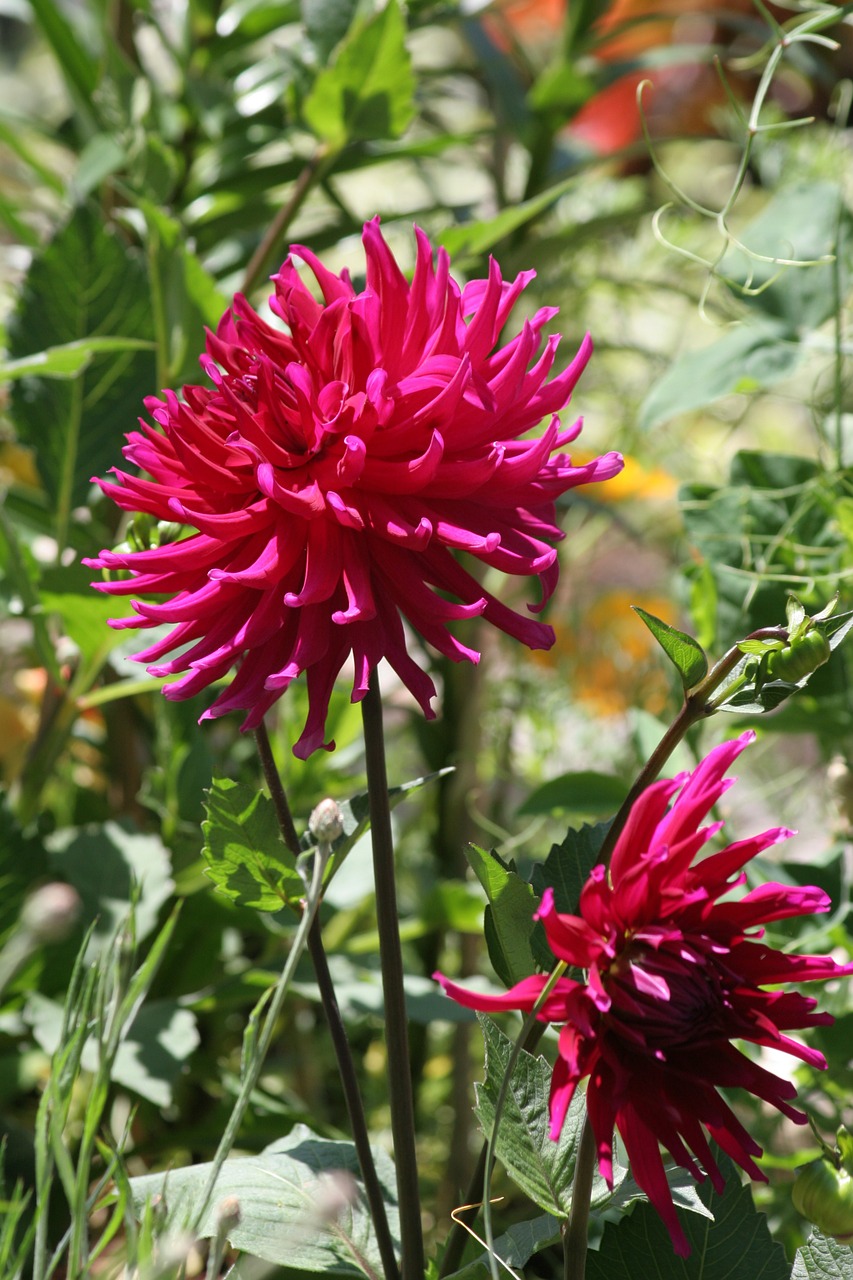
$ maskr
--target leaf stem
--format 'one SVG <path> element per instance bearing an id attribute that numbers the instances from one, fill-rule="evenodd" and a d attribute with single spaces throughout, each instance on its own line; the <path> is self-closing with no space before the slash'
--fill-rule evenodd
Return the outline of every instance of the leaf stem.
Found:
<path id="1" fill-rule="evenodd" d="M 395 878 L 394 852 L 386 769 L 382 709 L 378 672 L 373 669 L 362 705 L 378 928 L 385 1011 L 389 1094 L 400 1213 L 403 1280 L 421 1280 L 424 1274 L 424 1261 L 411 1073 Z"/>
<path id="2" fill-rule="evenodd" d="M 588 1228 L 592 1188 L 596 1163 L 596 1144 L 588 1112 L 584 1120 L 574 1173 L 570 1216 L 564 1238 L 564 1280 L 584 1280 L 588 1241 Z"/>
<path id="3" fill-rule="evenodd" d="M 323 1009 L 327 1022 L 337 1062 L 354 1142 L 386 1280 L 400 1280 L 394 1244 L 387 1218 L 385 1204 L 370 1145 L 369 1135 L 354 1061 L 332 980 L 318 919 L 315 917 L 308 932 L 307 945 L 315 972 Z M 302 851 L 283 784 L 275 762 L 265 722 L 261 721 L 254 733 L 264 774 L 276 812 L 282 836 L 291 853 L 298 859 Z"/>
<path id="4" fill-rule="evenodd" d="M 323 176 L 334 161 L 335 155 L 326 145 L 319 145 L 308 160 L 297 178 L 289 200 L 279 211 L 267 230 L 248 263 L 242 284 L 242 293 L 249 295 L 260 279 L 269 259 L 285 234 L 312 187 Z"/>

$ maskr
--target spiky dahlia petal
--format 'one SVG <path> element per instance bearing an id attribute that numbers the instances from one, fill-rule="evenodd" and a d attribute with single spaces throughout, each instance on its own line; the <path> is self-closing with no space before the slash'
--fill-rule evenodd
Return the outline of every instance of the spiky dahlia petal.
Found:
<path id="1" fill-rule="evenodd" d="M 170 698 L 190 697 L 238 667 L 233 683 L 210 705 L 205 718 L 242 708 L 250 729 L 298 675 L 307 675 L 310 714 L 296 753 L 327 747 L 324 726 L 333 682 L 349 657 L 354 664 L 353 699 L 363 698 L 370 672 L 386 658 L 428 715 L 434 685 L 409 654 L 402 620 L 452 661 L 476 661 L 480 654 L 451 635 L 453 621 L 477 615 L 533 649 L 551 646 L 554 632 L 485 592 L 457 555 L 508 575 L 540 579 L 542 607 L 557 583 L 555 500 L 576 486 L 603 481 L 621 470 L 622 458 L 613 452 L 579 466 L 557 451 L 577 435 L 579 423 L 563 431 L 558 420 L 592 352 L 588 335 L 568 367 L 550 379 L 559 339 L 543 335 L 556 310 L 542 307 L 504 344 L 500 335 L 533 272 L 505 281 L 495 261 L 486 278 L 459 287 L 450 274 L 448 257 L 416 229 L 416 266 L 409 284 L 373 219 L 363 230 L 367 285 L 357 292 L 347 272 L 331 273 L 308 248 L 296 245 L 273 279 L 272 313 L 285 327 L 264 320 L 239 293 L 208 340 L 200 364 L 209 381 L 146 399 L 153 421 L 128 434 L 125 458 L 150 478 L 121 471 L 100 486 L 121 508 L 184 524 L 194 533 L 176 544 L 139 552 L 104 552 L 88 565 L 134 575 L 95 584 L 108 595 L 157 593 L 165 602 L 134 604 L 136 616 L 114 625 L 145 628 L 169 622 L 175 629 L 142 654 L 163 674 L 185 674 L 165 691 Z M 296 266 L 298 258 L 313 276 L 322 298 L 315 298 Z M 549 421 L 541 435 L 521 439 L 544 420 Z"/>
<path id="2" fill-rule="evenodd" d="M 586 1102 L 602 1175 L 611 1181 L 613 1130 L 622 1136 L 635 1178 L 664 1220 L 678 1254 L 690 1251 L 675 1209 L 658 1147 L 698 1178 L 707 1174 L 719 1191 L 723 1181 L 708 1144 L 709 1136 L 754 1179 L 765 1177 L 754 1160 L 762 1151 L 719 1092 L 721 1088 L 742 1088 L 799 1124 L 806 1118 L 793 1104 L 796 1088 L 738 1049 L 733 1040 L 775 1049 L 821 1069 L 824 1055 L 783 1033 L 832 1022 L 830 1015 L 816 1012 L 814 998 L 765 988 L 784 982 L 824 980 L 853 973 L 853 963 L 841 965 L 830 957 L 785 954 L 758 940 L 763 926 L 772 921 L 828 910 L 829 898 L 817 888 L 766 883 L 736 899 L 730 891 L 745 879 L 741 869 L 750 857 L 794 833 L 779 827 L 695 861 L 700 848 L 722 824 L 700 825 L 731 782 L 725 773 L 755 735 L 747 733 L 714 749 L 692 773 L 651 785 L 638 798 L 618 839 L 609 870 L 595 866 L 581 892 L 577 916 L 558 912 L 548 888 L 537 912 L 554 958 L 587 971 L 585 981 L 571 992 L 559 1038 L 550 1099 L 552 1137 L 559 1137 L 570 1101 L 581 1082 L 587 1079 Z M 472 1008 L 485 1008 L 480 997 L 441 979 L 449 993 Z M 487 1007 L 529 1009 L 514 994 L 519 986 Z M 554 1022 L 556 1009 L 546 1004 L 546 1015 Z"/>

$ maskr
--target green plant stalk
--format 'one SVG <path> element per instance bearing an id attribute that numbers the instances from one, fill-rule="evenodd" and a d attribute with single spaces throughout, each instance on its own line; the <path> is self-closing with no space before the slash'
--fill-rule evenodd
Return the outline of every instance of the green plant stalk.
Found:
<path id="1" fill-rule="evenodd" d="M 296 969 L 308 942 L 308 936 L 320 903 L 324 873 L 330 847 L 320 845 L 315 856 L 311 882 L 306 895 L 304 911 L 281 974 L 271 993 L 266 992 L 257 1006 L 244 1035 L 240 1090 L 211 1165 L 211 1169 L 192 1224 L 192 1229 L 197 1229 L 210 1202 L 219 1173 L 236 1140 L 252 1094 L 255 1089 L 274 1034 L 275 1028 Z M 268 1004 L 262 1027 L 256 1041 L 255 1034 L 262 1007 Z"/>
<path id="2" fill-rule="evenodd" d="M 271 256 L 286 234 L 289 227 L 305 200 L 312 187 L 325 176 L 334 163 L 337 153 L 328 149 L 325 145 L 319 145 L 308 160 L 298 177 L 288 202 L 281 208 L 249 261 L 242 284 L 242 292 L 248 296 L 258 283 Z"/>
<path id="3" fill-rule="evenodd" d="M 574 1173 L 570 1216 L 563 1243 L 564 1255 L 564 1280 L 584 1280 L 586 1259 L 588 1248 L 588 1231 L 591 1196 L 596 1164 L 596 1144 L 588 1112 L 584 1119 Z"/>
<path id="4" fill-rule="evenodd" d="M 400 939 L 395 881 L 394 852 L 388 793 L 381 698 L 377 671 L 373 669 L 362 706 L 378 929 L 385 1013 L 389 1095 L 400 1214 L 403 1280 L 421 1280 L 424 1274 L 424 1259 L 407 1020 L 403 982 L 404 975 Z"/>
<path id="5" fill-rule="evenodd" d="M 537 1022 L 537 1014 L 558 980 L 565 972 L 568 966 L 565 962 L 558 962 L 549 975 L 546 983 L 526 1019 L 512 1050 L 496 1101 L 492 1129 L 486 1144 L 485 1163 L 483 1175 L 483 1212 L 485 1235 L 488 1248 L 489 1264 L 492 1280 L 500 1280 L 494 1246 L 490 1190 L 491 1180 L 495 1159 L 499 1126 L 513 1070 L 530 1039 Z"/>
<path id="6" fill-rule="evenodd" d="M 308 946 L 337 1062 L 354 1142 L 386 1280 L 398 1280 L 399 1270 L 381 1188 L 373 1157 L 358 1079 L 346 1030 L 339 1008 L 319 925 L 319 920 L 316 916 L 308 933 Z M 283 838 L 294 857 L 299 858 L 302 851 L 285 790 L 276 766 L 266 726 L 263 720 L 254 732 L 264 773 L 275 809 Z"/>

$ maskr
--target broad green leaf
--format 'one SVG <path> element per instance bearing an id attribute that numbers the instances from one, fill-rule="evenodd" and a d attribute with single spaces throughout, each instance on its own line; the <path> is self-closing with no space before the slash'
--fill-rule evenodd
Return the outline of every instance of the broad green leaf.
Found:
<path id="1" fill-rule="evenodd" d="M 641 618 L 677 669 L 681 677 L 685 690 L 689 690 L 708 673 L 708 660 L 702 648 L 695 639 L 675 628 L 638 606 L 632 605 L 634 612 Z"/>
<path id="2" fill-rule="evenodd" d="M 52 872 L 72 883 L 82 899 L 84 921 L 95 921 L 94 943 L 101 945 L 114 936 L 116 929 L 125 920 L 133 894 L 137 895 L 134 914 L 136 937 L 141 940 L 148 936 L 156 926 L 160 910 L 173 892 L 169 854 L 159 838 L 152 834 L 140 833 L 111 820 L 102 826 L 90 826 L 59 830 L 46 839 Z"/>
<path id="3" fill-rule="evenodd" d="M 382 1265 L 365 1199 L 357 1157 L 353 1143 L 321 1138 L 301 1123 L 284 1138 L 273 1143 L 257 1156 L 230 1159 L 224 1164 L 197 1230 L 202 1239 L 216 1234 L 218 1205 L 224 1197 L 235 1196 L 241 1208 L 240 1220 L 227 1234 L 233 1248 L 273 1263 L 285 1262 L 292 1271 L 363 1277 L 363 1259 L 372 1275 L 382 1275 Z M 130 1179 L 137 1214 L 154 1195 L 162 1195 L 168 1208 L 169 1222 L 178 1229 L 198 1216 L 210 1166 L 205 1164 Z M 372 1149 L 393 1238 L 399 1235 L 394 1168 L 389 1156 L 380 1148 Z M 355 1182 L 358 1193 L 349 1204 L 343 1204 L 336 1175 L 342 1172 Z M 329 1212 L 326 1204 L 333 1193 L 336 1212 Z"/>
<path id="4" fill-rule="evenodd" d="M 469 845 L 466 850 L 467 858 L 490 901 L 485 913 L 485 935 L 491 962 L 502 982 L 508 987 L 534 972 L 536 967 L 530 941 L 534 925 L 532 918 L 536 903 L 532 887 L 510 866 L 506 865 L 495 851 L 488 852 L 475 845 Z"/>
<path id="5" fill-rule="evenodd" d="M 119 461 L 124 431 L 133 429 L 144 396 L 156 390 L 154 351 L 132 348 L 153 341 L 154 335 L 143 261 L 119 237 L 104 228 L 95 212 L 80 206 L 32 264 L 23 285 L 19 303 L 9 325 L 8 348 L 13 361 L 72 343 L 109 337 L 135 340 L 121 351 L 112 342 L 107 350 L 96 352 L 77 378 L 71 380 L 43 377 L 20 378 L 13 383 L 11 414 L 20 439 L 33 448 L 39 474 L 57 514 L 57 535 L 64 546 L 72 508 L 85 503 L 92 477 Z"/>
<path id="6" fill-rule="evenodd" d="M 495 1254 L 506 1264 L 519 1272 L 536 1253 L 547 1246 L 557 1244 L 561 1237 L 561 1219 L 546 1213 L 534 1219 L 515 1224 L 494 1241 Z M 459 1270 L 452 1273 L 446 1280 L 490 1280 L 489 1254 L 484 1253 Z"/>
<path id="7" fill-rule="evenodd" d="M 848 1244 L 841 1244 L 833 1238 L 825 1236 L 815 1229 L 804 1246 L 797 1252 L 790 1280 L 849 1280 L 853 1272 L 853 1248 Z"/>
<path id="8" fill-rule="evenodd" d="M 386 6 L 372 19 L 354 25 L 341 45 L 332 65 L 320 72 L 304 105 L 304 117 L 314 133 L 335 151 L 350 142 L 395 138 L 403 133 L 414 113 L 414 80 L 405 41 L 406 27 L 398 0 L 388 0 Z"/>
<path id="9" fill-rule="evenodd" d="M 200 1043 L 195 1015 L 174 1001 L 159 1000 L 144 1003 L 125 1032 L 115 1058 L 110 1075 L 113 1081 L 160 1107 L 171 1106 L 173 1090 L 187 1060 Z M 24 1010 L 24 1019 L 31 1028 L 36 1041 L 45 1053 L 52 1055 L 60 1045 L 63 1023 L 63 1010 L 60 1004 L 34 992 L 29 998 Z M 85 1070 L 93 1072 L 98 1068 L 99 1052 L 96 1040 L 90 1038 L 82 1049 L 81 1064 Z"/>
<path id="10" fill-rule="evenodd" d="M 546 782 L 535 789 L 518 809 L 518 813 L 523 816 L 552 813 L 557 810 L 583 815 L 611 815 L 619 808 L 629 789 L 628 785 L 616 776 L 590 771 L 581 771 L 563 774 Z"/>
<path id="11" fill-rule="evenodd" d="M 272 801 L 256 788 L 228 779 L 213 779 L 206 803 L 207 818 L 202 824 L 204 838 L 203 853 L 207 866 L 207 873 L 220 891 L 239 905 L 273 913 L 305 897 L 305 886 L 295 866 L 295 861 L 283 842 Z"/>
<path id="12" fill-rule="evenodd" d="M 103 336 L 66 343 L 18 360 L 0 362 L 0 382 L 31 377 L 69 379 L 75 377 L 86 369 L 96 354 L 146 350 L 153 351 L 156 345 L 151 340 Z"/>
<path id="13" fill-rule="evenodd" d="M 771 1238 L 766 1216 L 755 1209 L 749 1188 L 741 1184 L 736 1170 L 725 1156 L 717 1158 L 727 1176 L 723 1195 L 716 1195 L 708 1179 L 697 1186 L 699 1200 L 713 1215 L 713 1219 L 693 1213 L 679 1215 L 691 1247 L 690 1257 L 682 1258 L 675 1255 L 669 1234 L 657 1212 L 648 1202 L 638 1203 L 630 1214 L 616 1223 L 607 1223 L 598 1251 L 590 1251 L 587 1257 L 587 1280 L 710 1280 L 745 1280 L 789 1280 L 790 1270 L 783 1247 Z"/>
<path id="14" fill-rule="evenodd" d="M 21 829 L 9 806 L 5 794 L 0 794 L 0 941 L 17 923 L 21 908 L 31 888 L 46 876 L 48 869 L 48 855 L 41 841 L 34 835 Z"/>
<path id="15" fill-rule="evenodd" d="M 559 1139 L 553 1142 L 549 1135 L 549 1094 L 552 1068 L 543 1057 L 522 1052 L 511 1074 L 498 1129 L 496 1155 L 512 1178 L 531 1200 L 547 1213 L 565 1220 L 570 1210 L 573 1172 L 585 1114 L 585 1102 L 580 1094 L 573 1100 Z M 492 1019 L 478 1014 L 485 1041 L 485 1080 L 475 1086 L 475 1113 L 486 1138 L 492 1131 L 497 1101 L 514 1043 L 503 1034 Z M 611 1192 L 597 1173 L 592 1194 L 592 1204 L 599 1205 L 610 1198 Z M 615 1186 L 620 1185 L 626 1171 L 615 1165 Z"/>
<path id="16" fill-rule="evenodd" d="M 493 218 L 482 221 L 468 221 L 463 225 L 451 227 L 439 234 L 438 240 L 454 260 L 462 256 L 479 256 L 485 254 L 501 241 L 534 218 L 547 211 L 559 199 L 578 184 L 578 178 L 572 177 L 525 201 L 508 206 Z"/>
<path id="17" fill-rule="evenodd" d="M 96 90 L 99 78 L 97 59 L 92 56 L 64 16 L 61 6 L 50 0 L 29 0 L 41 32 L 55 55 L 68 87 L 72 94 L 80 111 L 91 120 L 97 119 Z"/>
<path id="18" fill-rule="evenodd" d="M 328 960 L 337 999 L 344 1021 L 348 1024 L 371 1017 L 383 1020 L 385 1006 L 381 973 L 378 968 L 356 963 L 349 955 L 329 954 Z M 417 974 L 406 974 L 403 979 L 407 1017 L 410 1022 L 426 1026 L 434 1022 L 472 1022 L 475 1016 L 470 1011 L 447 997 L 435 981 Z M 319 989 L 314 981 L 294 982 L 290 985 L 293 992 L 318 1004 L 321 999 Z M 373 952 L 374 957 L 378 948 L 374 947 Z"/>
<path id="19" fill-rule="evenodd" d="M 47 569 L 42 573 L 40 595 L 42 608 L 47 612 L 55 612 L 60 616 L 64 632 L 77 646 L 87 661 L 103 658 L 109 650 L 125 642 L 127 637 L 125 632 L 111 628 L 107 620 L 129 615 L 132 609 L 127 598 L 109 597 L 91 588 L 92 572 L 81 565 Z"/>
<path id="20" fill-rule="evenodd" d="M 335 48 L 347 33 L 357 8 L 357 0 L 301 0 L 300 7 L 306 30 L 321 59 L 327 60 Z"/>
<path id="21" fill-rule="evenodd" d="M 753 322 L 742 322 L 710 345 L 682 356 L 656 384 L 643 403 L 639 418 L 641 428 L 650 429 L 674 417 L 705 406 L 725 395 L 735 392 L 749 392 L 771 385 L 794 370 L 804 353 L 796 334 L 786 322 L 774 319 L 763 319 Z"/>

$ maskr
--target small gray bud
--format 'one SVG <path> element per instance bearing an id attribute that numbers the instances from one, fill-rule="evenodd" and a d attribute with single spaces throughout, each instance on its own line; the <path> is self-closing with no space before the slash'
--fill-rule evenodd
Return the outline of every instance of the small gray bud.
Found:
<path id="1" fill-rule="evenodd" d="M 309 830 L 318 843 L 328 845 L 334 842 L 343 832 L 343 816 L 339 807 L 334 800 L 327 798 L 319 803 L 313 811 L 309 820 Z"/>
<path id="2" fill-rule="evenodd" d="M 62 882 L 54 882 L 43 886 L 29 897 L 22 908 L 20 922 L 23 929 L 39 942 L 59 942 L 66 938 L 71 932 L 79 917 L 82 903 L 79 896 L 73 887 Z"/>

